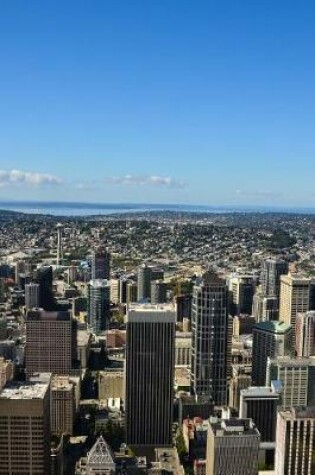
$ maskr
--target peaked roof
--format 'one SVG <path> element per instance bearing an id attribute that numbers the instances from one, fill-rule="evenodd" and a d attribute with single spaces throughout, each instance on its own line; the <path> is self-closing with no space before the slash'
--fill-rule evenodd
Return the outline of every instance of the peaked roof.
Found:
<path id="1" fill-rule="evenodd" d="M 109 446 L 101 435 L 87 455 L 87 465 L 91 465 L 95 464 L 100 465 L 111 465 L 111 466 L 115 465 L 113 460 Z"/>

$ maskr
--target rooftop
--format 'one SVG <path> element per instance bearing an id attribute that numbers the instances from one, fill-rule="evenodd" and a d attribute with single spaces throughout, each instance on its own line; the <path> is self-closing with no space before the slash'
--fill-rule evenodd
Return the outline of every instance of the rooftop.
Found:
<path id="1" fill-rule="evenodd" d="M 0 394 L 0 399 L 11 399 L 11 400 L 15 399 L 19 400 L 20 399 L 42 399 L 44 398 L 49 387 L 49 385 L 45 383 L 41 383 L 29 382 L 30 383 L 22 382 L 24 383 L 18 382 L 9 382 L 5 387 Z"/>
<path id="2" fill-rule="evenodd" d="M 266 322 L 261 322 L 256 324 L 254 328 L 255 329 L 259 329 L 261 330 L 268 331 L 276 333 L 283 333 L 287 331 L 292 328 L 291 325 L 284 322 L 274 321 L 264 321 Z"/>

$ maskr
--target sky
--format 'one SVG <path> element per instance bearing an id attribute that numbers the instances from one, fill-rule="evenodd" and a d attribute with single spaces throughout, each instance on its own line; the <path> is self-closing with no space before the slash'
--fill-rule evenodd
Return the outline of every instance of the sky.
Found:
<path id="1" fill-rule="evenodd" d="M 171 203 L 215 205 L 246 205 L 315 206 L 315 0 L 266 0 L 262 2 L 247 0 L 57 0 L 51 2 L 40 0 L 0 0 L 0 200 L 40 200 L 106 202 Z"/>

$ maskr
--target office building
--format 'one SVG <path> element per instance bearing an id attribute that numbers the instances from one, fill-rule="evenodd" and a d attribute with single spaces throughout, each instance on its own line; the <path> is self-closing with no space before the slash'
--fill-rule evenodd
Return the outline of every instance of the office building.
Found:
<path id="1" fill-rule="evenodd" d="M 46 267 L 42 267 L 37 270 L 36 277 L 36 281 L 39 285 L 39 303 L 38 307 L 39 307 L 47 311 L 51 311 L 55 310 L 55 306 L 53 290 L 53 276 L 52 267 Z"/>
<path id="2" fill-rule="evenodd" d="M 128 304 L 137 302 L 138 294 L 138 286 L 136 282 L 128 282 L 127 285 L 127 296 L 126 303 Z"/>
<path id="3" fill-rule="evenodd" d="M 286 356 L 273 359 L 268 358 L 266 376 L 266 385 L 270 385 L 271 381 L 279 380 L 282 384 L 281 404 L 284 409 L 296 406 L 306 406 L 315 405 L 315 357 L 305 358 L 294 358 Z"/>
<path id="4" fill-rule="evenodd" d="M 292 326 L 283 322 L 271 321 L 258 323 L 253 330 L 253 345 L 252 368 L 252 378 L 254 386 L 265 386 L 266 382 L 266 377 L 267 357 L 274 358 L 278 356 L 283 356 L 292 354 Z"/>
<path id="5" fill-rule="evenodd" d="M 152 268 L 146 265 L 147 264 L 142 264 L 138 269 L 138 288 L 137 299 L 140 303 L 142 301 L 149 300 L 151 297 L 151 286 L 152 272 Z"/>
<path id="6" fill-rule="evenodd" d="M 88 290 L 88 321 L 91 328 L 94 333 L 98 335 L 103 331 L 107 329 L 110 318 L 110 286 L 109 281 L 105 280 L 98 279 L 89 281 Z"/>
<path id="7" fill-rule="evenodd" d="M 118 279 L 110 279 L 109 284 L 110 282 L 110 301 L 116 305 L 119 303 L 120 299 L 120 280 Z"/>
<path id="8" fill-rule="evenodd" d="M 160 280 L 153 280 L 155 281 L 151 281 L 151 303 L 154 304 L 161 304 L 166 303 L 167 297 L 167 285 L 164 281 Z"/>
<path id="9" fill-rule="evenodd" d="M 296 352 L 297 357 L 304 357 L 315 356 L 315 311 L 308 311 L 310 312 L 302 313 L 298 314 L 296 318 L 296 347 L 295 345 Z"/>
<path id="10" fill-rule="evenodd" d="M 276 475 L 315 475 L 315 407 L 309 407 L 307 408 L 290 408 L 285 411 L 280 411 L 278 414 L 276 442 L 276 458 L 275 471 Z"/>
<path id="11" fill-rule="evenodd" d="M 0 393 L 0 474 L 5 475 L 45 475 L 50 473 L 50 396 L 49 383 L 27 382 L 9 382 Z"/>
<path id="12" fill-rule="evenodd" d="M 51 432 L 56 435 L 67 434 L 72 435 L 73 431 L 76 413 L 78 409 L 80 394 L 80 377 L 62 376 L 57 375 L 52 378 L 51 385 Z"/>
<path id="13" fill-rule="evenodd" d="M 227 419 L 209 423 L 207 444 L 206 471 L 206 475 L 258 475 L 258 462 L 260 435 L 255 425 L 251 419 Z"/>
<path id="14" fill-rule="evenodd" d="M 260 434 L 260 451 L 263 455 L 264 462 L 268 465 L 273 465 L 274 461 L 276 434 L 277 411 L 280 403 L 281 392 L 282 386 L 277 384 L 272 383 L 270 387 L 251 387 L 241 390 L 240 395 L 240 418 L 249 418 L 253 420 Z"/>
<path id="15" fill-rule="evenodd" d="M 168 305 L 135 304 L 130 306 L 127 315 L 126 374 L 126 422 L 127 444 L 138 446 L 172 446 L 173 391 L 175 358 L 175 333 L 176 315 L 173 305 Z"/>
<path id="16" fill-rule="evenodd" d="M 98 372 L 98 396 L 100 400 L 117 399 L 125 400 L 125 393 L 124 374 L 122 370 L 116 369 L 110 369 Z"/>
<path id="17" fill-rule="evenodd" d="M 102 434 L 97 440 L 92 449 L 88 452 L 87 456 L 80 459 L 76 466 L 75 475 L 115 475 L 116 467 L 113 456 L 109 447 L 104 439 Z"/>
<path id="18" fill-rule="evenodd" d="M 128 279 L 124 278 L 120 278 L 119 291 L 119 302 L 122 304 L 126 304 L 127 302 L 127 285 L 130 281 Z"/>
<path id="19" fill-rule="evenodd" d="M 231 315 L 251 314 L 252 310 L 253 302 L 253 298 L 255 290 L 255 285 L 256 285 L 254 277 L 250 275 L 233 275 L 229 280 L 230 306 L 230 311 Z"/>
<path id="20" fill-rule="evenodd" d="M 72 373 L 76 367 L 77 341 L 77 324 L 69 312 L 48 312 L 41 310 L 30 310 L 26 316 L 26 344 L 25 351 L 26 373 L 27 377 L 34 373 L 50 373 L 64 375 L 68 375 Z"/>
<path id="21" fill-rule="evenodd" d="M 297 314 L 309 311 L 310 301 L 310 297 L 311 279 L 306 277 L 299 276 L 298 274 L 288 274 L 290 275 L 281 276 L 280 281 L 280 296 L 279 319 L 280 320 L 292 325 L 293 333 L 293 342 L 295 345 L 295 327 Z"/>
<path id="22" fill-rule="evenodd" d="M 227 377 L 229 333 L 227 307 L 227 287 L 224 281 L 216 275 L 212 273 L 206 273 L 203 277 L 202 282 L 194 286 L 193 292 L 192 313 L 192 350 L 191 383 L 193 393 L 197 398 L 207 400 L 216 405 L 225 405 L 227 401 Z"/>
<path id="23" fill-rule="evenodd" d="M 175 366 L 185 366 L 190 368 L 191 364 L 191 356 L 192 336 L 191 332 L 176 332 L 175 345 Z"/>
<path id="24" fill-rule="evenodd" d="M 186 318 L 191 319 L 192 298 L 192 295 L 178 295 L 176 298 L 176 303 L 177 321 L 179 322 L 183 320 L 183 318 Z"/>
<path id="25" fill-rule="evenodd" d="M 23 260 L 18 260 L 15 264 L 15 282 L 20 288 L 20 274 L 25 274 L 25 261 Z"/>
<path id="26" fill-rule="evenodd" d="M 231 378 L 229 382 L 229 407 L 235 409 L 233 410 L 239 411 L 240 399 L 240 394 L 242 389 L 245 389 L 251 386 L 251 367 L 245 367 L 238 365 L 232 365 L 232 373 Z"/>
<path id="27" fill-rule="evenodd" d="M 39 284 L 35 283 L 30 283 L 25 285 L 25 309 L 28 310 L 39 307 Z"/>
<path id="28" fill-rule="evenodd" d="M 100 247 L 92 253 L 92 270 L 91 272 L 92 280 L 99 280 L 97 279 L 105 280 L 109 280 L 110 278 L 111 255 L 107 248 Z"/>
<path id="29" fill-rule="evenodd" d="M 288 273 L 289 267 L 287 262 L 281 259 L 270 259 L 265 260 L 262 265 L 261 280 L 262 292 L 265 297 L 274 297 L 279 298 L 280 288 L 280 277 Z"/>

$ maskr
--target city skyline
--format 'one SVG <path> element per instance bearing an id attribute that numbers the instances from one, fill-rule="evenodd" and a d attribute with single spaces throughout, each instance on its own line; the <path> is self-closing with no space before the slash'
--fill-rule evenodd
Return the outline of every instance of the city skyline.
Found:
<path id="1" fill-rule="evenodd" d="M 52 6 L 33 0 L 22 6 L 10 1 L 2 6 L 0 22 L 0 38 L 7 47 L 1 52 L 0 103 L 0 200 L 58 200 L 63 201 L 177 203 L 208 205 L 314 206 L 315 196 L 312 190 L 315 146 L 312 133 L 315 123 L 313 81 L 315 70 L 311 60 L 315 36 L 312 19 L 315 7 L 309 0 L 299 7 L 293 2 L 266 2 L 262 5 L 249 3 L 240 6 L 229 0 L 223 4 L 204 2 L 139 3 L 135 6 L 125 1 L 119 3 L 94 1 L 92 6 L 70 0 L 66 6 L 60 1 Z"/>

